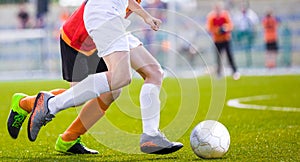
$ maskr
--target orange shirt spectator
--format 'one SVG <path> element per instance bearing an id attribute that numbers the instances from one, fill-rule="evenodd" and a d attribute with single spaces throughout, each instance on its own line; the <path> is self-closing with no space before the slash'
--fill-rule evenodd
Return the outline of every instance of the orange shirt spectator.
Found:
<path id="1" fill-rule="evenodd" d="M 227 11 L 223 9 L 223 3 L 219 2 L 220 3 L 216 3 L 213 9 L 207 16 L 207 29 L 210 33 L 214 42 L 216 48 L 217 68 L 217 76 L 221 78 L 223 70 L 222 69 L 222 63 L 221 59 L 222 51 L 225 51 L 227 55 L 228 61 L 232 69 L 232 75 L 234 80 L 238 80 L 240 78 L 240 74 L 237 70 L 233 56 L 230 43 L 231 41 L 231 32 L 233 28 L 233 24 Z"/>
<path id="2" fill-rule="evenodd" d="M 233 24 L 231 20 L 228 12 L 218 7 L 214 7 L 216 8 L 208 14 L 207 19 L 207 27 L 208 31 L 212 34 L 213 40 L 216 42 L 220 42 L 229 41 L 231 38 L 231 32 L 233 28 Z"/>
<path id="3" fill-rule="evenodd" d="M 270 14 L 268 14 L 263 20 L 264 36 L 265 42 L 276 42 L 277 40 L 277 32 L 278 22 L 276 18 Z"/>
<path id="4" fill-rule="evenodd" d="M 266 48 L 266 55 L 265 66 L 269 68 L 273 68 L 276 67 L 277 61 L 278 45 L 278 41 L 277 43 L 278 38 L 277 33 L 278 21 L 275 16 L 272 15 L 272 10 L 270 9 L 267 13 L 262 22 L 264 30 L 264 37 Z"/>

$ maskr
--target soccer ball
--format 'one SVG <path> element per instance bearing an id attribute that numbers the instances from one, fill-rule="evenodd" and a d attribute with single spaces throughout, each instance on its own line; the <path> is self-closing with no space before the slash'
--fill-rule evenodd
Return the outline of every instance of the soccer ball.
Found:
<path id="1" fill-rule="evenodd" d="M 224 125 L 217 121 L 211 120 L 206 120 L 201 122 L 193 129 L 193 130 L 190 136 L 190 144 L 193 151 L 196 155 L 202 158 L 220 158 L 228 151 L 230 143 L 230 137 L 229 133 L 227 129 Z"/>

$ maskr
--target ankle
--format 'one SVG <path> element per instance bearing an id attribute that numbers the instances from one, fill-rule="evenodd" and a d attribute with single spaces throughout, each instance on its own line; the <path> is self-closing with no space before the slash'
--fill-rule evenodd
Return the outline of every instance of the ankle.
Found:
<path id="1" fill-rule="evenodd" d="M 63 141 L 68 142 L 76 140 L 79 136 L 77 134 L 69 132 L 66 132 L 62 134 L 61 137 Z"/>
<path id="2" fill-rule="evenodd" d="M 19 103 L 20 108 L 21 108 L 27 112 L 28 113 L 30 113 L 32 110 L 33 105 L 34 107 L 34 100 L 32 103 L 31 99 L 32 101 L 32 98 L 28 96 L 29 97 L 22 98 Z M 35 98 L 34 99 L 35 101 Z"/>

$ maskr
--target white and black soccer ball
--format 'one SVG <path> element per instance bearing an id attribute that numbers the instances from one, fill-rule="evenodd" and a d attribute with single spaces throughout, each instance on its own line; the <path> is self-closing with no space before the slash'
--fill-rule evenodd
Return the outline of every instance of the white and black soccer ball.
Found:
<path id="1" fill-rule="evenodd" d="M 190 136 L 190 144 L 193 151 L 199 157 L 208 159 L 209 158 L 220 158 L 226 154 L 229 148 L 230 144 L 230 135 L 227 129 L 224 125 L 217 121 L 213 120 L 207 120 L 200 122 L 193 130 Z"/>

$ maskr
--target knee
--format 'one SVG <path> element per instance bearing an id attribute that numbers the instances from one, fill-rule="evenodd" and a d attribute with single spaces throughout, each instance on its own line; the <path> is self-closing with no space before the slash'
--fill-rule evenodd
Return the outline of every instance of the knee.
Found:
<path id="1" fill-rule="evenodd" d="M 132 79 L 131 77 L 131 73 L 129 71 L 128 73 L 124 72 L 122 73 L 108 73 L 107 75 L 109 84 L 112 91 L 115 91 L 121 88 L 130 84 Z"/>
<path id="2" fill-rule="evenodd" d="M 152 78 L 156 78 L 158 82 L 159 80 L 161 82 L 163 78 L 164 74 L 164 72 L 160 66 L 158 66 L 154 68 L 150 71 L 152 72 L 151 76 Z"/>
<path id="3" fill-rule="evenodd" d="M 141 74 L 144 78 L 146 82 L 148 82 L 159 85 L 162 84 L 162 80 L 163 80 L 164 73 L 162 69 L 159 65 L 151 65 L 144 67 L 140 69 Z"/>
<path id="4" fill-rule="evenodd" d="M 129 75 L 124 76 L 121 78 L 120 78 L 119 82 L 120 88 L 126 86 L 130 84 L 132 80 L 131 74 L 127 74 Z"/>
<path id="5" fill-rule="evenodd" d="M 120 89 L 112 91 L 112 94 L 113 100 L 116 100 L 120 95 L 122 91 L 122 89 Z"/>
<path id="6" fill-rule="evenodd" d="M 117 89 L 119 90 L 116 90 L 103 94 L 99 97 L 97 98 L 99 106 L 103 113 L 108 109 L 111 104 L 112 103 L 119 97 L 122 90 L 121 89 Z"/>

